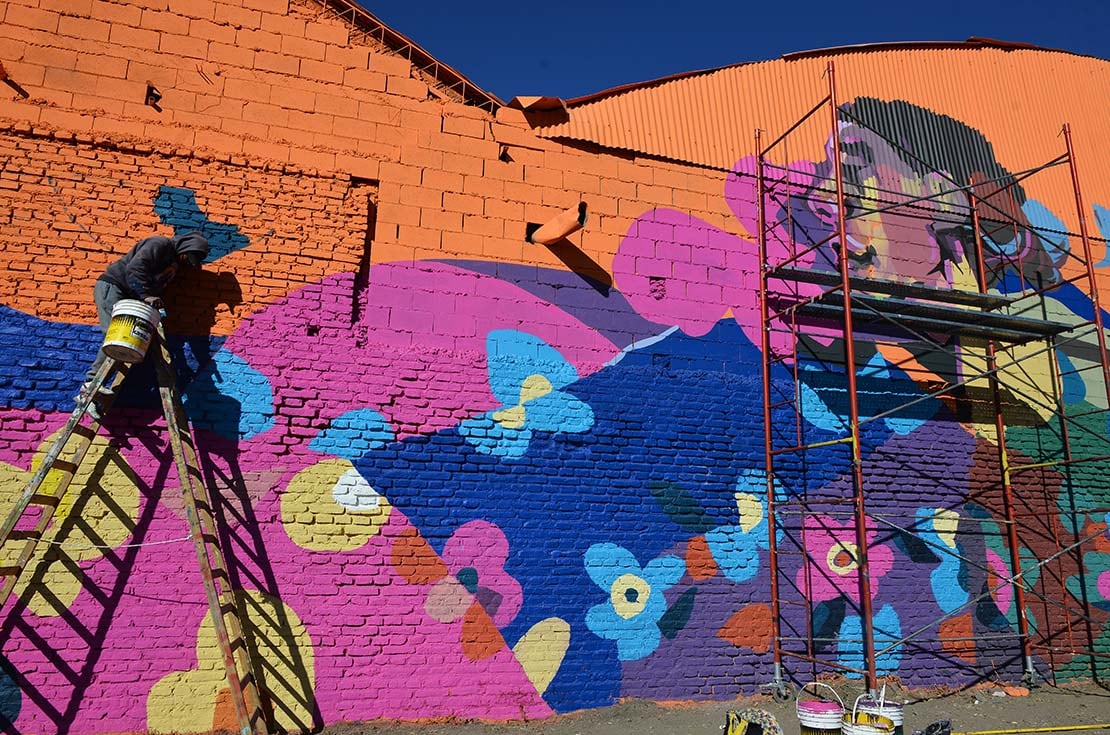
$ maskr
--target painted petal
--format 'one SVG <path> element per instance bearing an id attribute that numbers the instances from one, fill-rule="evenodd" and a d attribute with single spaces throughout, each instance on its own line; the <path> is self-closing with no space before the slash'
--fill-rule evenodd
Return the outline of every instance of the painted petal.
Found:
<path id="1" fill-rule="evenodd" d="M 499 631 L 479 603 L 475 602 L 466 610 L 462 625 L 461 640 L 462 648 L 465 656 L 472 661 L 484 660 L 491 657 L 508 646 Z"/>
<path id="2" fill-rule="evenodd" d="M 651 587 L 654 592 L 660 594 L 675 584 L 685 572 L 685 565 L 680 557 L 669 555 L 650 561 L 643 571 L 643 577 Z"/>
<path id="3" fill-rule="evenodd" d="M 475 567 L 480 575 L 484 572 L 503 567 L 508 557 L 509 545 L 506 537 L 498 526 L 490 522 L 482 520 L 474 520 L 464 524 L 455 531 L 444 545 L 442 557 L 453 573 L 464 567 Z"/>
<path id="4" fill-rule="evenodd" d="M 529 428 L 512 429 L 495 422 L 489 414 L 465 420 L 459 424 L 458 432 L 478 451 L 483 454 L 511 458 L 517 458 L 526 455 L 532 433 Z"/>
<path id="5" fill-rule="evenodd" d="M 309 448 L 315 451 L 329 454 L 354 461 L 367 452 L 381 447 L 394 440 L 395 434 L 390 424 L 383 415 L 372 409 L 364 408 L 347 412 L 337 417 L 311 441 Z"/>
<path id="6" fill-rule="evenodd" d="M 620 546 L 610 543 L 592 545 L 587 551 L 584 558 L 584 564 L 588 575 L 607 595 L 614 581 L 624 573 L 642 574 L 641 567 L 632 553 Z"/>
<path id="7" fill-rule="evenodd" d="M 630 661 L 642 659 L 653 653 L 658 647 L 661 640 L 661 632 L 653 619 L 649 621 L 645 619 L 643 624 L 626 632 L 623 636 L 617 639 L 618 658 L 623 661 Z M 633 620 L 640 620 L 639 616 Z"/>
<path id="8" fill-rule="evenodd" d="M 557 389 L 578 380 L 577 370 L 555 349 L 539 338 L 527 333 L 514 330 L 493 330 L 486 336 L 487 356 L 491 392 L 504 405 L 516 405 L 520 399 L 520 390 L 529 376 L 536 374 L 543 375 Z"/>
<path id="9" fill-rule="evenodd" d="M 559 670 L 570 644 L 571 636 L 571 629 L 568 623 L 560 618 L 553 617 L 542 620 L 531 627 L 513 647 L 514 654 L 539 694 L 543 694 Z"/>
<path id="10" fill-rule="evenodd" d="M 591 428 L 594 424 L 594 413 L 589 405 L 566 392 L 556 391 L 530 402 L 526 405 L 527 415 L 527 424 L 530 429 L 549 432 L 581 433 Z"/>
<path id="11" fill-rule="evenodd" d="M 723 526 L 708 532 L 705 536 L 711 554 L 725 577 L 735 582 L 747 582 L 759 572 L 759 557 L 754 536 L 744 533 L 739 526 Z"/>
<path id="12" fill-rule="evenodd" d="M 456 580 L 451 577 L 447 577 L 435 584 L 429 592 L 425 605 L 425 610 L 429 616 L 438 621 L 444 623 L 452 622 L 462 616 L 474 601 L 474 597 Z"/>
<path id="13" fill-rule="evenodd" d="M 833 411 L 814 389 L 800 381 L 798 385 L 800 393 L 802 413 L 808 422 L 821 429 L 838 432 L 846 429 L 846 423 L 844 418 Z"/>

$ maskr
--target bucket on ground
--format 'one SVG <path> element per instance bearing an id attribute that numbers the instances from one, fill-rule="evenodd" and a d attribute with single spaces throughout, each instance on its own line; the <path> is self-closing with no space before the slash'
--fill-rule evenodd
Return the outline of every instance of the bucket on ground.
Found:
<path id="1" fill-rule="evenodd" d="M 864 713 L 884 717 L 890 719 L 894 726 L 893 735 L 904 735 L 904 716 L 903 703 L 899 703 L 888 700 L 885 696 L 885 684 L 880 692 L 878 699 L 866 695 L 857 701 L 858 711 Z"/>
<path id="2" fill-rule="evenodd" d="M 115 303 L 112 312 L 112 319 L 109 325 L 102 348 L 104 353 L 109 357 L 122 362 L 131 363 L 141 362 L 144 357 L 159 323 L 160 316 L 158 311 L 142 301 L 127 299 Z"/>
<path id="3" fill-rule="evenodd" d="M 811 682 L 800 688 L 796 708 L 801 731 L 801 735 L 833 735 L 841 732 L 845 710 L 843 701 L 832 687 L 819 682 Z M 810 687 L 824 687 L 830 691 L 835 701 L 824 699 L 813 699 L 803 700 L 802 697 Z"/>
<path id="4" fill-rule="evenodd" d="M 859 696 L 855 701 L 851 712 L 843 715 L 842 729 L 843 735 L 894 735 L 894 723 L 890 717 L 871 712 L 863 711 L 860 707 L 861 701 L 869 696 L 865 694 Z"/>

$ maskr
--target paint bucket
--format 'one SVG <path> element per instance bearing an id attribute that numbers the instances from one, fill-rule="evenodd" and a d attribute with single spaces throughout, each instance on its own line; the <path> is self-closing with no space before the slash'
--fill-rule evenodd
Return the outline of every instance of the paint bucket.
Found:
<path id="1" fill-rule="evenodd" d="M 144 357 L 160 320 L 160 316 L 158 311 L 142 301 L 125 299 L 115 303 L 112 312 L 112 319 L 109 325 L 102 348 L 104 353 L 110 358 L 127 363 L 141 362 Z"/>
<path id="2" fill-rule="evenodd" d="M 893 735 L 895 725 L 890 717 L 871 712 L 867 712 L 860 709 L 860 702 L 866 698 L 867 694 L 858 696 L 855 701 L 852 712 L 843 715 L 842 731 L 844 735 Z"/>
<path id="3" fill-rule="evenodd" d="M 843 701 L 832 687 L 818 682 L 812 682 L 803 686 L 799 692 L 799 698 L 796 704 L 796 709 L 802 735 L 831 735 L 842 731 L 842 721 L 845 711 Z M 801 697 L 807 688 L 818 686 L 824 687 L 831 692 L 836 701 L 814 699 L 802 701 Z"/>
<path id="4" fill-rule="evenodd" d="M 868 695 L 858 700 L 858 708 L 859 712 L 880 716 L 890 719 L 894 726 L 894 735 L 904 735 L 904 717 L 903 704 L 890 701 L 885 699 L 885 684 L 877 701 Z"/>

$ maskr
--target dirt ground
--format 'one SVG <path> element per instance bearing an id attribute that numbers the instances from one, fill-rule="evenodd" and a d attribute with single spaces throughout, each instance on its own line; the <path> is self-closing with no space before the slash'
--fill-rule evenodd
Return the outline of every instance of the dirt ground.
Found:
<path id="1" fill-rule="evenodd" d="M 724 702 L 659 704 L 639 700 L 627 701 L 612 707 L 577 712 L 540 721 L 490 724 L 477 722 L 407 723 L 380 722 L 340 724 L 324 730 L 325 735 L 539 735 L 721 735 L 728 711 L 757 706 L 775 715 L 785 735 L 799 735 L 799 725 L 794 702 L 777 703 L 764 695 Z M 897 692 L 895 701 L 907 701 L 903 709 L 905 735 L 909 735 L 941 719 L 950 720 L 952 733 L 983 733 L 1049 732 L 1083 735 L 1087 733 L 1110 733 L 1110 688 L 1090 684 L 1065 688 L 1043 686 L 1032 689 L 1010 688 L 1010 695 L 1002 687 L 987 686 L 948 695 L 928 697 L 920 692 L 911 693 Z M 845 682 L 833 684 L 848 703 L 861 691 L 857 683 Z M 1079 729 L 1075 726 L 1096 725 L 1102 726 Z"/>

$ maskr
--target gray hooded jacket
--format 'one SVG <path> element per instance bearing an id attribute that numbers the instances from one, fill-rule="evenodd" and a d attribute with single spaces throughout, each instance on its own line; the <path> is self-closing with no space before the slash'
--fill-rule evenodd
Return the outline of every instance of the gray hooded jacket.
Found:
<path id="1" fill-rule="evenodd" d="M 107 268 L 100 278 L 121 288 L 129 298 L 142 299 L 153 296 L 161 296 L 178 271 L 178 256 L 187 253 L 197 253 L 202 261 L 209 253 L 209 245 L 205 237 L 199 232 L 190 232 L 172 237 L 154 236 L 141 240 L 125 255 Z"/>

